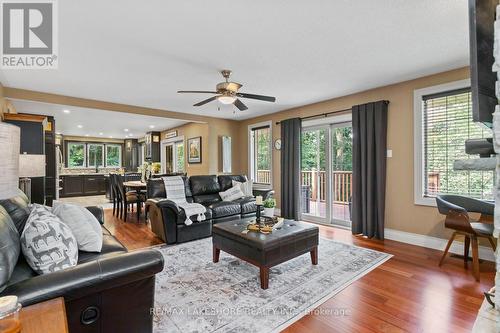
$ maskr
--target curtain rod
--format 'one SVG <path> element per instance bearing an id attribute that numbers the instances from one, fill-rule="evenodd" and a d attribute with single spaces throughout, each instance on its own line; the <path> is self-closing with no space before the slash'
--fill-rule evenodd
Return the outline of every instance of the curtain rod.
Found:
<path id="1" fill-rule="evenodd" d="M 332 114 L 343 112 L 352 111 L 352 108 L 346 108 L 348 109 L 337 110 L 324 113 L 320 114 L 303 117 L 300 117 L 301 120 L 309 119 L 313 118 L 322 117 L 327 117 Z M 277 120 L 276 125 L 278 125 L 282 122 Z"/>

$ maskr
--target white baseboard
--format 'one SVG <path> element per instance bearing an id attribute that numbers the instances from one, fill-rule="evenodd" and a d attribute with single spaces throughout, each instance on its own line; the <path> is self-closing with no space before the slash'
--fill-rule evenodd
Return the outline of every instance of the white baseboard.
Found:
<path id="1" fill-rule="evenodd" d="M 444 251 L 448 240 L 436 237 L 401 231 L 393 229 L 385 228 L 385 238 L 388 239 L 410 244 L 443 251 Z M 480 259 L 486 260 L 495 262 L 495 258 L 493 250 L 489 247 L 483 246 L 479 246 L 479 255 Z M 462 242 L 454 241 L 451 246 L 449 252 L 451 253 L 463 255 L 463 248 L 464 246 Z"/>

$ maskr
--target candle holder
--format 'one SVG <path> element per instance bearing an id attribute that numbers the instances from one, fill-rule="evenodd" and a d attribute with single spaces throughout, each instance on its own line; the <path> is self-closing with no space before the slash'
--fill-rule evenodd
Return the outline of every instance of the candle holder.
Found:
<path id="1" fill-rule="evenodd" d="M 261 221 L 261 207 L 262 205 L 257 204 L 256 206 L 257 206 L 256 217 L 256 221 L 259 225 Z"/>

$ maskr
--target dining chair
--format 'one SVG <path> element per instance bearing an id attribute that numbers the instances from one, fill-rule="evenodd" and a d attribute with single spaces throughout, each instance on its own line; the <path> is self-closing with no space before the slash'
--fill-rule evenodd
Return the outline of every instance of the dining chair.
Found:
<path id="1" fill-rule="evenodd" d="M 446 215 L 445 222 L 445 227 L 454 230 L 454 231 L 447 244 L 439 264 L 441 266 L 448 252 L 453 241 L 457 235 L 464 235 L 464 267 L 467 267 L 467 263 L 469 255 L 469 247 L 472 246 L 473 274 L 476 280 L 480 282 L 478 238 L 487 238 L 494 252 L 496 249 L 496 245 L 493 239 L 493 227 L 494 203 L 462 196 L 454 195 L 441 195 L 436 197 L 436 201 L 438 209 L 441 214 Z M 480 213 L 479 219 L 474 220 L 468 213 Z"/>
<path id="2" fill-rule="evenodd" d="M 115 175 L 115 187 L 118 194 L 118 201 L 119 213 L 120 219 L 123 219 L 126 223 L 129 209 L 133 210 L 133 204 L 136 204 L 136 208 L 138 212 L 137 206 L 142 204 L 143 200 L 143 196 L 139 193 L 139 194 L 134 191 L 126 191 L 124 185 L 123 178 L 119 175 Z"/>

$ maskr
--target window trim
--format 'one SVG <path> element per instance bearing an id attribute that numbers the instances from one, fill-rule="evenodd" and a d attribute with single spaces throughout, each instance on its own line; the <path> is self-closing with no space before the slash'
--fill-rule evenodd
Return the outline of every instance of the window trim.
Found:
<path id="1" fill-rule="evenodd" d="M 414 140 L 414 202 L 416 205 L 420 205 L 436 207 L 436 202 L 434 198 L 426 197 L 424 195 L 424 179 L 423 175 L 424 171 L 424 160 L 423 129 L 423 97 L 427 95 L 446 92 L 470 87 L 471 83 L 470 79 L 465 79 L 414 90 L 413 118 Z"/>
<path id="2" fill-rule="evenodd" d="M 265 189 L 272 189 L 273 185 L 273 140 L 274 140 L 273 135 L 273 125 L 271 120 L 266 121 L 249 125 L 248 128 L 248 170 L 249 178 L 252 180 L 254 188 Z M 270 184 L 258 183 L 254 181 L 254 166 L 252 162 L 253 160 L 252 132 L 253 129 L 257 129 L 262 127 L 269 127 L 270 135 L 269 150 L 270 148 Z"/>
<path id="3" fill-rule="evenodd" d="M 104 156 L 103 163 L 104 163 L 106 168 L 121 168 L 122 166 L 122 153 L 123 147 L 121 144 L 115 143 L 117 144 L 111 143 L 108 143 L 104 144 Z M 108 166 L 107 159 L 108 152 L 107 149 L 108 146 L 113 147 L 118 147 L 119 149 L 119 165 L 117 166 Z"/>

